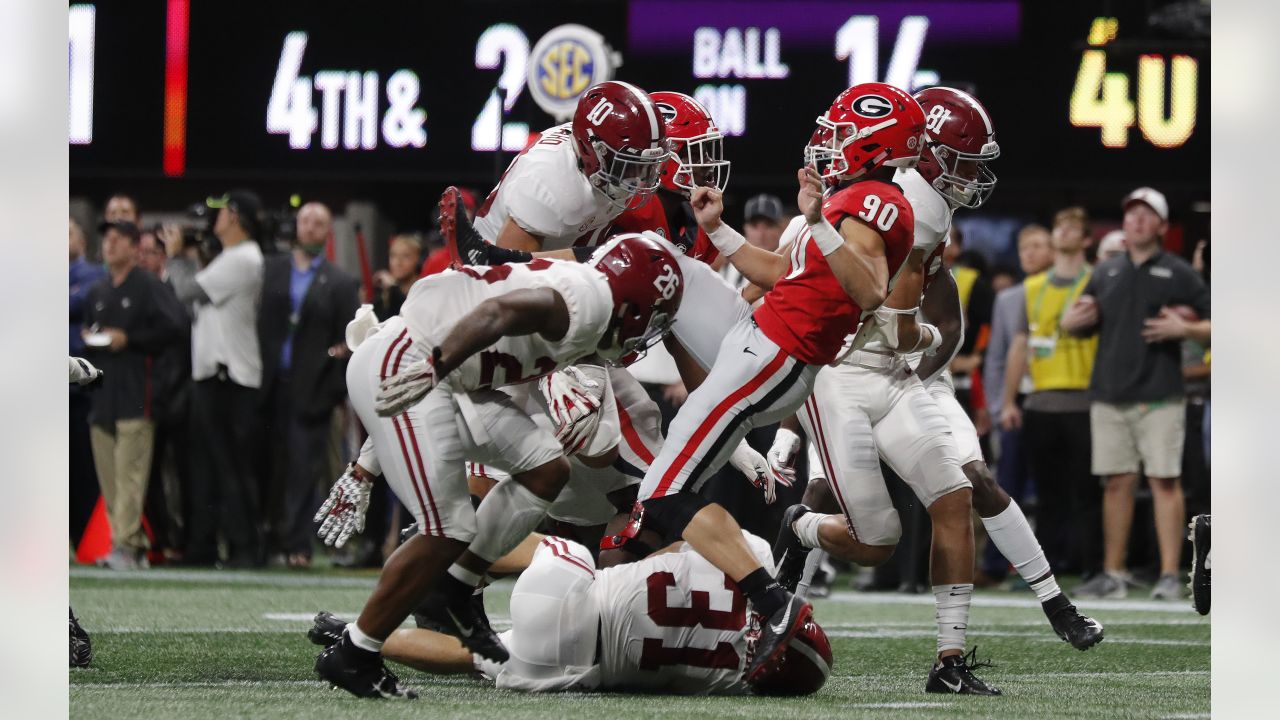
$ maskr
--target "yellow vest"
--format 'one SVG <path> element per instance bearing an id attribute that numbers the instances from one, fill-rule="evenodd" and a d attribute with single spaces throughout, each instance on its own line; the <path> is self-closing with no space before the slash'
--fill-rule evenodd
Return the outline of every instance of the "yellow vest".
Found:
<path id="1" fill-rule="evenodd" d="M 1028 360 L 1031 377 L 1035 391 L 1054 390 L 1082 390 L 1088 388 L 1098 343 L 1097 336 L 1078 338 L 1059 332 L 1059 323 L 1067 308 L 1078 299 L 1090 276 L 1090 269 L 1086 267 L 1070 287 L 1058 287 L 1049 281 L 1050 270 L 1029 277 L 1024 281 L 1028 327 Z"/>
<path id="2" fill-rule="evenodd" d="M 967 312 L 968 306 L 972 290 L 980 273 L 972 268 L 961 266 L 954 266 L 951 268 L 953 277 L 956 281 L 961 307 L 963 312 Z"/>

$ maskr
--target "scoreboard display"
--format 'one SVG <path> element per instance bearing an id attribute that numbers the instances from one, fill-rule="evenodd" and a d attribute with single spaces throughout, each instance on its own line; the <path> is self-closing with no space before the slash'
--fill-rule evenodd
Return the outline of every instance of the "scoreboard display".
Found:
<path id="1" fill-rule="evenodd" d="M 626 80 L 646 89 L 690 93 L 708 107 L 724 134 L 735 181 L 751 183 L 792 176 L 817 115 L 848 84 L 881 80 L 912 90 L 936 83 L 971 90 L 990 108 L 1003 153 L 996 169 L 1002 178 L 1049 182 L 1128 178 L 1188 185 L 1208 185 L 1209 47 L 1206 41 L 1146 38 L 1146 16 L 1102 1 L 1066 4 L 989 0 L 907 0 L 762 2 L 669 0 L 428 3 L 300 1 L 195 3 L 188 0 L 103 0 L 69 5 L 68 134 L 72 176 L 195 177 L 236 174 L 251 178 L 475 181 L 487 179 L 540 130 L 566 120 L 579 93 L 605 78 Z"/>

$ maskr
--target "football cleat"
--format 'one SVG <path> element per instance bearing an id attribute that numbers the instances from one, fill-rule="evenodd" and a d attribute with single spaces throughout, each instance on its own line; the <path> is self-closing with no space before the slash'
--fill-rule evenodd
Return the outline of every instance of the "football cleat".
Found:
<path id="1" fill-rule="evenodd" d="M 451 260 L 451 266 L 455 268 L 467 265 L 490 265 L 489 245 L 475 229 L 466 215 L 460 192 L 457 188 L 451 186 L 445 190 L 439 205 L 440 211 L 439 220 L 441 233 Z"/>
<path id="2" fill-rule="evenodd" d="M 761 623 L 761 632 L 755 647 L 755 653 L 748 666 L 744 678 L 748 684 L 754 684 L 770 673 L 776 671 L 786 653 L 791 638 L 801 631 L 812 617 L 812 605 L 797 596 L 789 594 L 788 602 Z"/>
<path id="3" fill-rule="evenodd" d="M 347 623 L 328 611 L 321 611 L 314 618 L 313 625 L 307 632 L 308 639 L 314 644 L 327 647 L 340 641 L 345 630 Z"/>
<path id="4" fill-rule="evenodd" d="M 93 654 L 91 642 L 87 633 L 80 625 L 73 611 L 69 607 L 70 657 L 70 667 L 86 668 L 92 661 Z"/>
<path id="5" fill-rule="evenodd" d="M 778 559 L 774 574 L 777 581 L 788 592 L 794 593 L 804 573 L 806 560 L 811 550 L 803 545 L 793 529 L 793 524 L 804 515 L 810 513 L 812 509 L 802 503 L 788 507 L 784 512 L 780 528 L 772 550 L 773 557 Z"/>
<path id="6" fill-rule="evenodd" d="M 1042 603 L 1043 609 L 1057 635 L 1081 651 L 1086 650 L 1104 639 L 1104 629 L 1100 622 L 1079 613 L 1076 607 L 1065 596 L 1061 594 Z"/>
<path id="7" fill-rule="evenodd" d="M 976 646 L 966 655 L 954 655 L 943 658 L 934 665 L 929 674 L 924 691 L 930 693 L 963 694 L 991 696 L 998 696 L 1003 694 L 999 688 L 990 685 L 973 674 L 973 670 L 992 666 L 991 662 L 977 662 L 976 657 Z"/>
<path id="8" fill-rule="evenodd" d="M 1192 593 L 1193 607 L 1200 615 L 1207 615 L 1210 611 L 1211 589 L 1211 514 L 1202 514 L 1194 517 L 1189 524 L 1189 538 L 1192 543 L 1192 554 L 1193 562 L 1189 586 Z"/>
<path id="9" fill-rule="evenodd" d="M 506 662 L 510 656 L 489 623 L 484 607 L 482 594 L 473 594 L 461 602 L 451 602 L 446 593 L 434 592 L 415 610 L 413 616 L 418 627 L 433 630 L 456 637 L 471 651 L 485 658 L 499 663 Z"/>
<path id="10" fill-rule="evenodd" d="M 372 698 L 392 698 L 417 699 L 417 692 L 401 685 L 397 676 L 387 669 L 380 654 L 356 648 L 345 634 L 342 640 L 324 649 L 317 658 L 315 665 L 316 672 L 322 679 L 329 682 L 332 688 L 341 688 L 359 697 Z"/>

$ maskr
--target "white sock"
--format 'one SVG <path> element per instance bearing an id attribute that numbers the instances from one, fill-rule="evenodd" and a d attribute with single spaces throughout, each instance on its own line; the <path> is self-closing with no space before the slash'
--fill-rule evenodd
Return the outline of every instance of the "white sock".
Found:
<path id="1" fill-rule="evenodd" d="M 809 553 L 801 579 L 797 585 L 796 595 L 802 598 L 807 598 L 809 589 L 816 574 L 828 554 L 824 551 L 818 549 Z"/>
<path id="2" fill-rule="evenodd" d="M 833 516 L 824 514 L 811 512 L 804 515 L 798 520 L 793 523 L 793 530 L 802 544 L 808 548 L 820 548 L 818 526 L 825 518 Z"/>
<path id="3" fill-rule="evenodd" d="M 353 644 L 357 647 L 370 652 L 380 653 L 384 643 L 369 636 L 361 630 L 355 622 L 351 622 L 346 627 L 348 636 Z"/>
<path id="4" fill-rule="evenodd" d="M 931 586 L 935 597 L 936 620 L 938 627 L 938 637 L 937 646 L 939 654 L 947 650 L 958 650 L 963 651 L 966 645 L 966 636 L 973 584 L 948 584 Z"/>
<path id="5" fill-rule="evenodd" d="M 1016 501 L 1011 500 L 1009 505 L 1004 511 L 990 518 L 981 518 L 991 540 L 1024 580 L 1029 584 L 1041 602 L 1062 594 L 1042 549 L 1034 535 L 1024 514 Z"/>
<path id="6" fill-rule="evenodd" d="M 511 551 L 531 533 L 546 514 L 552 502 L 539 497 L 515 480 L 499 482 L 485 497 L 476 512 L 477 532 L 468 549 L 474 554 L 491 564 Z M 477 576 L 472 586 L 478 585 L 481 578 Z"/>

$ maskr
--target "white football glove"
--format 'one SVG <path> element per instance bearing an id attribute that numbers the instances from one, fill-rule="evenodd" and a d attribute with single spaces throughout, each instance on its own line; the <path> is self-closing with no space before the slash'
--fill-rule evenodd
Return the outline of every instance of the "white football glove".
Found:
<path id="1" fill-rule="evenodd" d="M 780 427 L 776 432 L 774 441 L 767 455 L 768 466 L 779 482 L 789 487 L 794 483 L 796 477 L 795 464 L 795 459 L 801 444 L 801 439 L 799 435 L 789 429 Z"/>
<path id="2" fill-rule="evenodd" d="M 538 385 L 547 404 L 549 414 L 555 426 L 556 437 L 567 454 L 574 454 L 584 448 L 598 428 L 601 418 L 600 411 L 608 382 L 607 372 L 604 367 L 589 365 L 567 367 L 540 379 Z"/>
<path id="3" fill-rule="evenodd" d="M 375 410 L 378 415 L 384 417 L 393 417 L 404 412 L 426 396 L 437 383 L 437 379 L 432 358 L 429 357 L 411 364 L 398 373 L 382 381 L 375 400 Z"/>
<path id="4" fill-rule="evenodd" d="M 327 546 L 341 548 L 353 534 L 363 531 L 365 524 L 365 516 L 369 506 L 373 482 L 357 470 L 355 463 L 351 463 L 333 486 L 328 497 L 321 506 L 312 521 L 322 523 L 317 534 Z"/>
<path id="5" fill-rule="evenodd" d="M 729 460 L 730 464 L 742 473 L 752 484 L 763 492 L 766 504 L 771 504 L 776 501 L 776 483 L 778 479 L 770 470 L 769 465 L 765 458 L 752 448 L 744 438 L 738 445 Z"/>
<path id="6" fill-rule="evenodd" d="M 83 358 L 69 357 L 69 382 L 79 385 L 87 385 L 95 381 L 102 376 L 102 371 Z"/>

